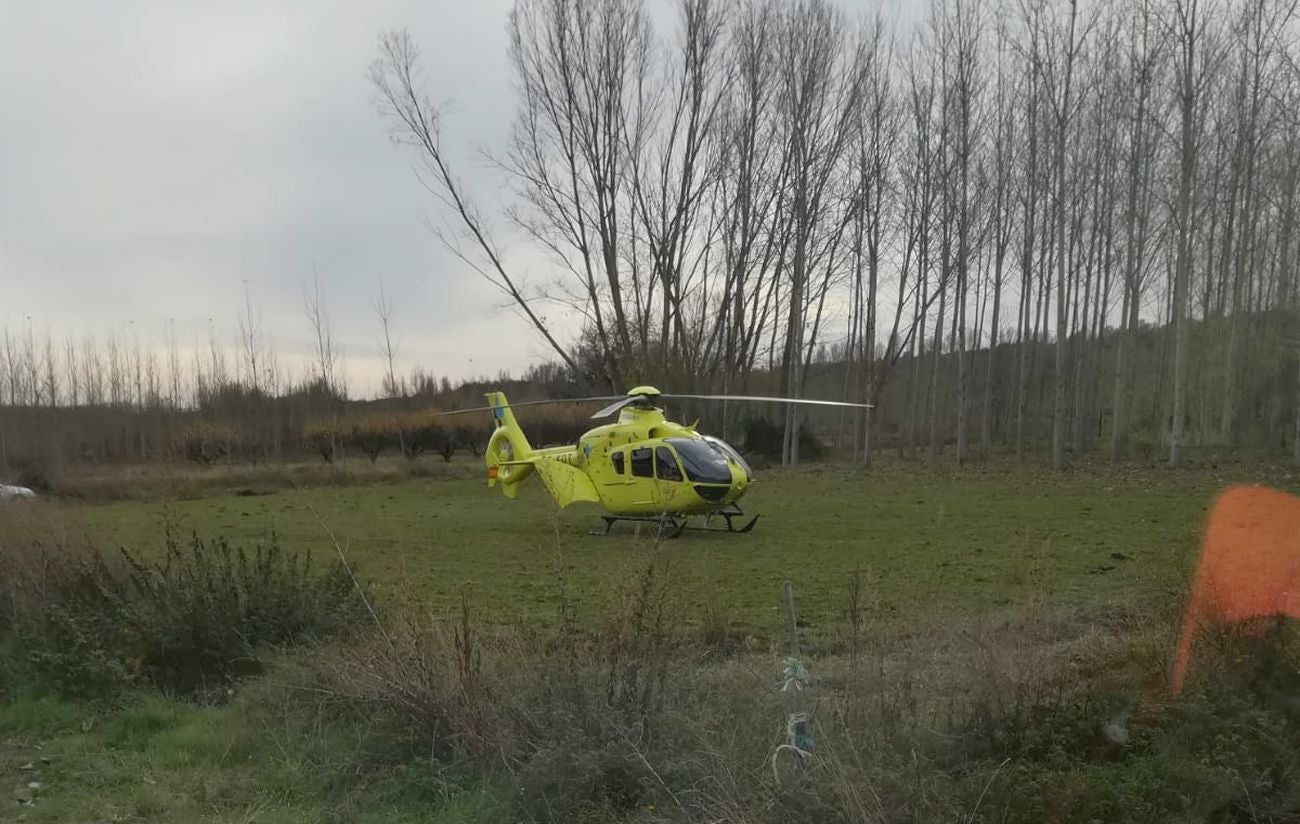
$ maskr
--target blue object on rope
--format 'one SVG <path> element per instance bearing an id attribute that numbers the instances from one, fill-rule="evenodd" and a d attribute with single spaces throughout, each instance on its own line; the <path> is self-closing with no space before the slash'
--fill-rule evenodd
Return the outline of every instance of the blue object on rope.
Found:
<path id="1" fill-rule="evenodd" d="M 794 747 L 802 757 L 810 756 L 815 746 L 811 735 L 810 718 L 808 714 L 803 712 L 791 714 L 787 723 L 787 731 L 790 741 L 790 745 Z"/>

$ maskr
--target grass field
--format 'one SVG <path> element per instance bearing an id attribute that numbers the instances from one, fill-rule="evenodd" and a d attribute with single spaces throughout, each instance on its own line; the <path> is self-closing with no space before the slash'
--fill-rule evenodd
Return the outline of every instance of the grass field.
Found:
<path id="1" fill-rule="evenodd" d="M 1204 511 L 1224 479 L 1206 474 L 1086 474 L 1062 477 L 1006 471 L 949 474 L 901 470 L 871 474 L 825 469 L 765 473 L 743 504 L 763 516 L 752 534 L 738 535 L 692 533 L 668 542 L 684 606 L 693 617 L 718 609 L 742 628 L 761 633 L 779 628 L 779 586 L 784 579 L 796 582 L 804 622 L 812 629 L 829 625 L 841 609 L 843 589 L 856 571 L 870 581 L 870 598 L 882 617 L 956 616 L 1033 601 L 1068 610 L 1119 607 L 1132 600 L 1166 599 L 1184 588 Z M 276 534 L 284 545 L 334 554 L 333 535 L 364 576 L 382 588 L 435 609 L 459 605 L 462 590 L 488 621 L 551 620 L 563 589 L 579 616 L 599 614 L 649 538 L 637 538 L 625 524 L 622 533 L 604 538 L 587 534 L 599 522 L 596 509 L 584 505 L 557 512 L 538 483 L 512 503 L 476 480 L 423 479 L 399 483 L 283 490 L 259 495 L 215 494 L 195 500 L 122 502 L 85 507 L 80 514 L 99 540 L 146 552 L 162 543 L 166 529 L 253 543 Z"/>
<path id="2" fill-rule="evenodd" d="M 832 468 L 765 472 L 743 504 L 763 519 L 748 535 L 689 533 L 661 544 L 679 620 L 698 629 L 725 623 L 725 631 L 748 638 L 760 667 L 772 667 L 783 645 L 780 582 L 795 581 L 803 635 L 816 668 L 842 651 L 850 582 L 859 575 L 872 625 L 905 634 L 915 627 L 974 625 L 1025 611 L 1067 628 L 1072 643 L 1067 656 L 1089 655 L 1127 616 L 1170 615 L 1182 602 L 1205 511 L 1218 489 L 1235 482 L 1262 482 L 1300 492 L 1297 477 L 1282 470 L 1115 471 L 1099 468 L 1061 475 L 1003 467 L 947 471 L 891 467 L 868 473 Z M 20 799 L 32 780 L 39 804 L 0 806 L 0 821 L 431 822 L 516 820 L 510 787 L 460 766 L 387 754 L 384 730 L 372 719 L 314 705 L 272 680 L 250 682 L 223 707 L 200 706 L 145 691 L 108 705 L 52 696 L 24 683 L 8 683 L 0 666 L 0 776 Z M 625 527 L 613 537 L 590 536 L 599 512 L 583 506 L 557 512 L 537 483 L 512 503 L 474 478 L 449 476 L 295 488 L 259 482 L 256 472 L 241 474 L 238 487 L 103 503 L 50 501 L 5 515 L 43 520 L 143 555 L 161 551 L 168 531 L 247 544 L 271 539 L 327 559 L 342 551 L 375 590 L 378 602 L 454 614 L 465 598 L 477 620 L 506 627 L 545 627 L 558 621 L 562 608 L 595 631 L 643 570 L 653 542 Z M 1202 739 L 1235 741 L 1238 722 L 1215 706 L 1204 717 L 1224 716 L 1220 727 L 1194 720 L 1166 733 L 1193 757 L 1168 755 L 1169 743 L 1140 744 L 1130 771 L 1059 753 L 1007 769 L 994 793 L 1010 805 L 1016 782 L 1048 782 L 1044 787 L 1091 786 L 1131 804 L 1152 784 L 1165 783 L 1168 792 L 1235 793 L 1234 763 L 1213 772 L 1201 763 Z M 999 774 L 998 756 L 971 769 L 964 810 Z M 972 650 L 940 646 L 946 679 L 959 679 Z M 989 660 L 1032 669 L 1029 650 Z M 651 807 L 621 820 L 661 821 Z M 1272 716 L 1241 715 L 1271 729 Z M 1105 719 L 1089 709 L 1084 729 Z M 1257 712 L 1252 706 L 1227 705 L 1235 713 Z"/>

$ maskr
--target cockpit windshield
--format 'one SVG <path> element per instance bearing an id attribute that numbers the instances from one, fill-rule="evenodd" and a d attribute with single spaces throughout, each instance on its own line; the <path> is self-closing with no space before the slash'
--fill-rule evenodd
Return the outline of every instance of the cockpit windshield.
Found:
<path id="1" fill-rule="evenodd" d="M 685 473 L 691 481 L 699 483 L 722 484 L 730 484 L 732 479 L 730 467 L 728 463 L 726 453 L 717 449 L 711 442 L 702 439 L 670 438 L 665 440 L 675 448 Z"/>
<path id="2" fill-rule="evenodd" d="M 747 480 L 753 480 L 753 474 L 752 470 L 748 464 L 741 456 L 738 451 L 728 444 L 720 439 L 712 436 L 704 435 L 703 439 L 716 449 L 723 453 L 736 463 L 744 470 Z"/>

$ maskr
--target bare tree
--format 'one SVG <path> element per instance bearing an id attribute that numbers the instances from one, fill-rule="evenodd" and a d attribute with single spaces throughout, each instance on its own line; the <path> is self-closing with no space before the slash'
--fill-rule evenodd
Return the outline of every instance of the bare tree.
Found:
<path id="1" fill-rule="evenodd" d="M 1004 268 L 1016 225 L 1012 200 L 1014 177 L 1013 167 L 1016 156 L 1017 126 L 1014 103 L 1017 91 L 1023 88 L 1012 74 L 1009 35 L 1006 21 L 998 20 L 996 43 L 996 74 L 993 107 L 993 143 L 988 160 L 991 167 L 986 178 L 991 178 L 993 191 L 987 229 L 993 246 L 992 253 L 993 262 L 990 330 L 981 429 L 981 448 L 986 454 L 991 452 L 994 428 L 994 402 L 998 377 L 997 360 L 1001 331 L 1001 308 L 1005 274 Z"/>
<path id="2" fill-rule="evenodd" d="M 208 354 L 209 368 L 208 372 L 210 391 L 214 396 L 227 388 L 231 380 L 228 370 L 225 350 L 220 341 L 212 318 L 208 318 Z"/>
<path id="3" fill-rule="evenodd" d="M 41 364 L 43 392 L 47 405 L 52 407 L 59 405 L 61 390 L 60 371 L 52 332 L 47 325 L 42 347 Z"/>
<path id="4" fill-rule="evenodd" d="M 82 383 L 84 387 L 86 403 L 90 406 L 99 406 L 105 402 L 105 377 L 103 360 L 92 338 L 88 337 L 82 340 L 82 352 L 80 360 L 82 377 Z"/>
<path id="5" fill-rule="evenodd" d="M 565 364 L 576 373 L 581 371 L 572 354 L 559 342 L 524 292 L 521 280 L 507 269 L 502 254 L 477 206 L 471 201 L 450 166 L 441 143 L 441 118 L 417 80 L 419 51 L 405 31 L 388 34 L 381 39 L 381 55 L 371 67 L 371 80 L 378 92 L 381 111 L 390 123 L 390 134 L 396 142 L 414 147 L 420 153 L 424 171 L 420 181 L 453 213 L 455 223 L 434 228 L 435 234 L 450 251 L 507 295 Z M 568 32 L 561 27 L 555 58 L 568 61 Z M 587 40 L 593 49 L 601 38 L 593 36 Z M 577 96 L 579 89 L 575 86 L 565 91 Z M 480 259 L 471 258 L 471 254 L 481 255 Z M 537 110 L 539 120 L 545 113 Z M 572 153 L 576 165 L 577 152 Z M 607 376 L 612 383 L 616 376 Z"/>
<path id="6" fill-rule="evenodd" d="M 1174 218 L 1177 235 L 1176 257 L 1171 311 L 1174 340 L 1172 412 L 1169 461 L 1171 467 L 1181 467 L 1183 457 L 1189 332 L 1187 308 L 1193 249 L 1193 190 L 1196 180 L 1198 142 L 1197 115 L 1214 60 L 1206 45 L 1208 19 L 1213 17 L 1213 9 L 1203 10 L 1202 0 L 1171 0 L 1171 19 L 1167 24 L 1172 35 L 1177 66 L 1176 80 L 1180 119 L 1178 138 L 1179 156 L 1177 196 Z"/>
<path id="7" fill-rule="evenodd" d="M 904 312 L 916 282 L 909 277 L 915 246 L 905 243 L 896 274 L 897 290 L 892 319 L 880 357 L 876 353 L 878 332 L 882 259 L 889 252 L 888 245 L 898 228 L 892 202 L 898 193 L 893 177 L 904 112 L 891 76 L 895 48 L 892 35 L 881 16 L 869 21 L 862 35 L 866 46 L 867 78 L 856 140 L 855 174 L 858 181 L 854 209 L 854 262 L 852 286 L 848 365 L 856 358 L 858 365 L 859 402 L 872 403 L 879 397 L 893 367 L 909 345 L 916 327 L 903 327 Z M 869 414 L 861 416 L 861 462 L 868 467 L 872 461 L 872 419 Z M 853 371 L 846 367 L 846 378 Z"/>
<path id="8" fill-rule="evenodd" d="M 174 319 L 169 318 L 166 324 L 167 368 L 168 398 L 172 410 L 179 410 L 183 403 L 183 388 L 184 376 L 182 372 L 181 361 L 176 334 L 175 323 Z"/>
<path id="9" fill-rule="evenodd" d="M 1051 462 L 1054 469 L 1063 469 L 1065 461 L 1065 422 L 1068 380 L 1066 357 L 1069 340 L 1068 289 L 1069 245 L 1067 241 L 1067 219 L 1069 208 L 1067 197 L 1068 172 L 1066 151 L 1078 102 L 1074 89 L 1075 70 L 1090 29 L 1098 18 L 1096 12 L 1081 22 L 1079 18 L 1079 0 L 1068 0 L 1068 11 L 1058 30 L 1054 28 L 1048 32 L 1048 46 L 1041 56 L 1046 100 L 1053 116 L 1054 136 L 1054 187 L 1053 210 L 1055 221 L 1056 265 L 1056 340 Z"/>
<path id="10" fill-rule="evenodd" d="M 265 346 L 260 311 L 254 310 L 251 298 L 251 286 L 248 280 L 243 280 L 244 304 L 243 311 L 238 320 L 241 353 L 246 385 L 253 394 L 261 393 L 263 387 L 261 369 L 265 367 Z"/>
<path id="11" fill-rule="evenodd" d="M 327 396 L 342 395 L 342 388 L 339 384 L 337 369 L 337 353 L 334 346 L 332 322 L 320 286 L 318 275 L 313 267 L 312 281 L 309 289 L 304 289 L 304 310 L 312 335 L 315 379 L 319 384 L 321 391 Z"/>
<path id="12" fill-rule="evenodd" d="M 1281 38 L 1295 12 L 1297 0 L 1247 0 L 1236 28 L 1238 69 L 1237 90 L 1236 143 L 1232 164 L 1233 189 L 1241 192 L 1240 213 L 1230 278 L 1232 309 L 1229 319 L 1224 365 L 1220 439 L 1234 445 L 1237 433 L 1236 416 L 1238 402 L 1239 343 L 1244 334 L 1243 326 L 1249 313 L 1248 296 L 1250 264 L 1258 252 L 1258 234 L 1263 213 L 1260 188 L 1257 184 L 1260 157 L 1270 124 L 1265 122 L 1265 107 L 1268 88 L 1274 85 L 1274 58 L 1282 43 Z"/>
<path id="13" fill-rule="evenodd" d="M 779 78 L 779 107 L 790 164 L 791 201 L 787 217 L 792 245 L 788 279 L 785 345 L 783 355 L 785 391 L 794 398 L 801 394 L 806 376 L 805 364 L 815 343 L 821 308 L 835 273 L 836 257 L 846 222 L 832 212 L 831 187 L 853 135 L 853 125 L 864 90 L 867 64 L 864 42 L 849 42 L 843 15 L 823 0 L 811 0 L 791 6 L 783 16 L 778 40 Z M 786 412 L 783 463 L 798 463 L 800 414 L 792 404 Z"/>
<path id="14" fill-rule="evenodd" d="M 979 0 L 954 0 L 953 9 L 938 23 L 945 28 L 941 38 L 943 44 L 945 84 L 949 89 L 945 107 L 955 123 L 950 149 L 955 167 L 948 196 L 955 200 L 957 246 L 953 268 L 956 292 L 953 309 L 956 346 L 956 460 L 960 466 L 967 457 L 967 418 L 969 406 L 970 382 L 968 359 L 968 297 L 970 288 L 971 260 L 977 252 L 972 247 L 972 200 L 970 180 L 978 140 L 979 96 L 982 81 L 979 56 L 983 24 Z"/>
<path id="15" fill-rule="evenodd" d="M 778 139 L 776 42 L 779 32 L 778 10 L 773 0 L 755 0 L 742 6 L 732 31 L 729 55 L 731 77 L 718 150 L 725 157 L 714 194 L 724 278 L 717 301 L 720 305 L 719 323 L 724 328 L 718 362 L 723 390 L 730 392 L 745 388 L 759 358 L 761 344 L 778 311 L 777 299 L 784 253 L 789 241 L 788 223 L 775 219 L 785 209 L 786 179 L 789 171 L 788 148 Z"/>
<path id="16" fill-rule="evenodd" d="M 75 408 L 80 407 L 83 401 L 82 388 L 82 373 L 78 363 L 77 346 L 74 338 L 69 334 L 64 341 L 63 367 L 67 385 L 68 406 Z M 0 398 L 4 393 L 0 388 Z"/>
<path id="17" fill-rule="evenodd" d="M 1133 13 L 1126 56 L 1127 62 L 1123 90 L 1128 101 L 1126 144 L 1126 186 L 1124 218 L 1125 234 L 1122 307 L 1117 338 L 1111 452 L 1112 461 L 1117 462 L 1126 456 L 1129 429 L 1131 350 L 1139 322 L 1139 313 L 1147 279 L 1146 259 L 1149 234 L 1153 175 L 1155 171 L 1157 115 L 1152 114 L 1152 97 L 1164 59 L 1163 41 L 1156 38 L 1153 29 L 1155 22 L 1151 0 L 1142 0 Z"/>
<path id="18" fill-rule="evenodd" d="M 379 279 L 378 295 L 373 304 L 381 329 L 381 337 L 380 350 L 385 360 L 386 368 L 382 387 L 384 395 L 391 398 L 405 395 L 405 383 L 396 376 L 395 365 L 397 346 L 393 339 L 392 330 L 393 307 L 390 297 L 386 294 L 382 278 Z"/>
<path id="19" fill-rule="evenodd" d="M 633 333 L 643 349 L 650 340 L 657 340 L 662 354 L 662 370 L 674 364 L 687 375 L 699 372 L 705 364 L 698 361 L 714 348 L 704 342 L 717 337 L 714 313 L 692 319 L 688 302 L 696 284 L 706 290 L 708 273 L 700 244 L 714 229 L 707 198 L 717 180 L 723 155 L 714 149 L 731 76 L 725 66 L 724 5 L 714 0 L 679 0 L 680 33 L 670 79 L 661 92 L 639 77 L 635 108 L 625 119 L 625 150 L 628 155 L 634 236 L 640 236 L 650 270 L 648 283 L 641 280 L 635 258 L 629 268 L 636 307 Z M 661 306 L 657 328 L 648 325 L 653 305 L 651 283 L 658 283 Z M 641 250 L 634 244 L 631 253 L 635 257 Z M 638 61 L 633 66 L 634 71 L 644 70 Z"/>

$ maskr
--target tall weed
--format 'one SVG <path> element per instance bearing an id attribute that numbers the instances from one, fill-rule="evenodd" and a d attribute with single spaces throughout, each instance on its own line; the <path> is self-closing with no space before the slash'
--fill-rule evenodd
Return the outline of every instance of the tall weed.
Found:
<path id="1" fill-rule="evenodd" d="M 75 533 L 24 529 L 7 528 L 0 537 L 0 631 L 14 635 L 18 651 L 27 657 L 35 670 L 64 692 L 96 695 L 130 683 L 150 684 L 179 694 L 218 698 L 230 683 L 261 670 L 260 651 L 321 640 L 351 628 L 367 614 L 350 570 L 335 560 L 316 570 L 308 554 L 285 549 L 275 538 L 250 549 L 196 536 L 183 542 L 170 535 L 162 557 L 136 557 L 125 550 L 103 551 Z"/>

